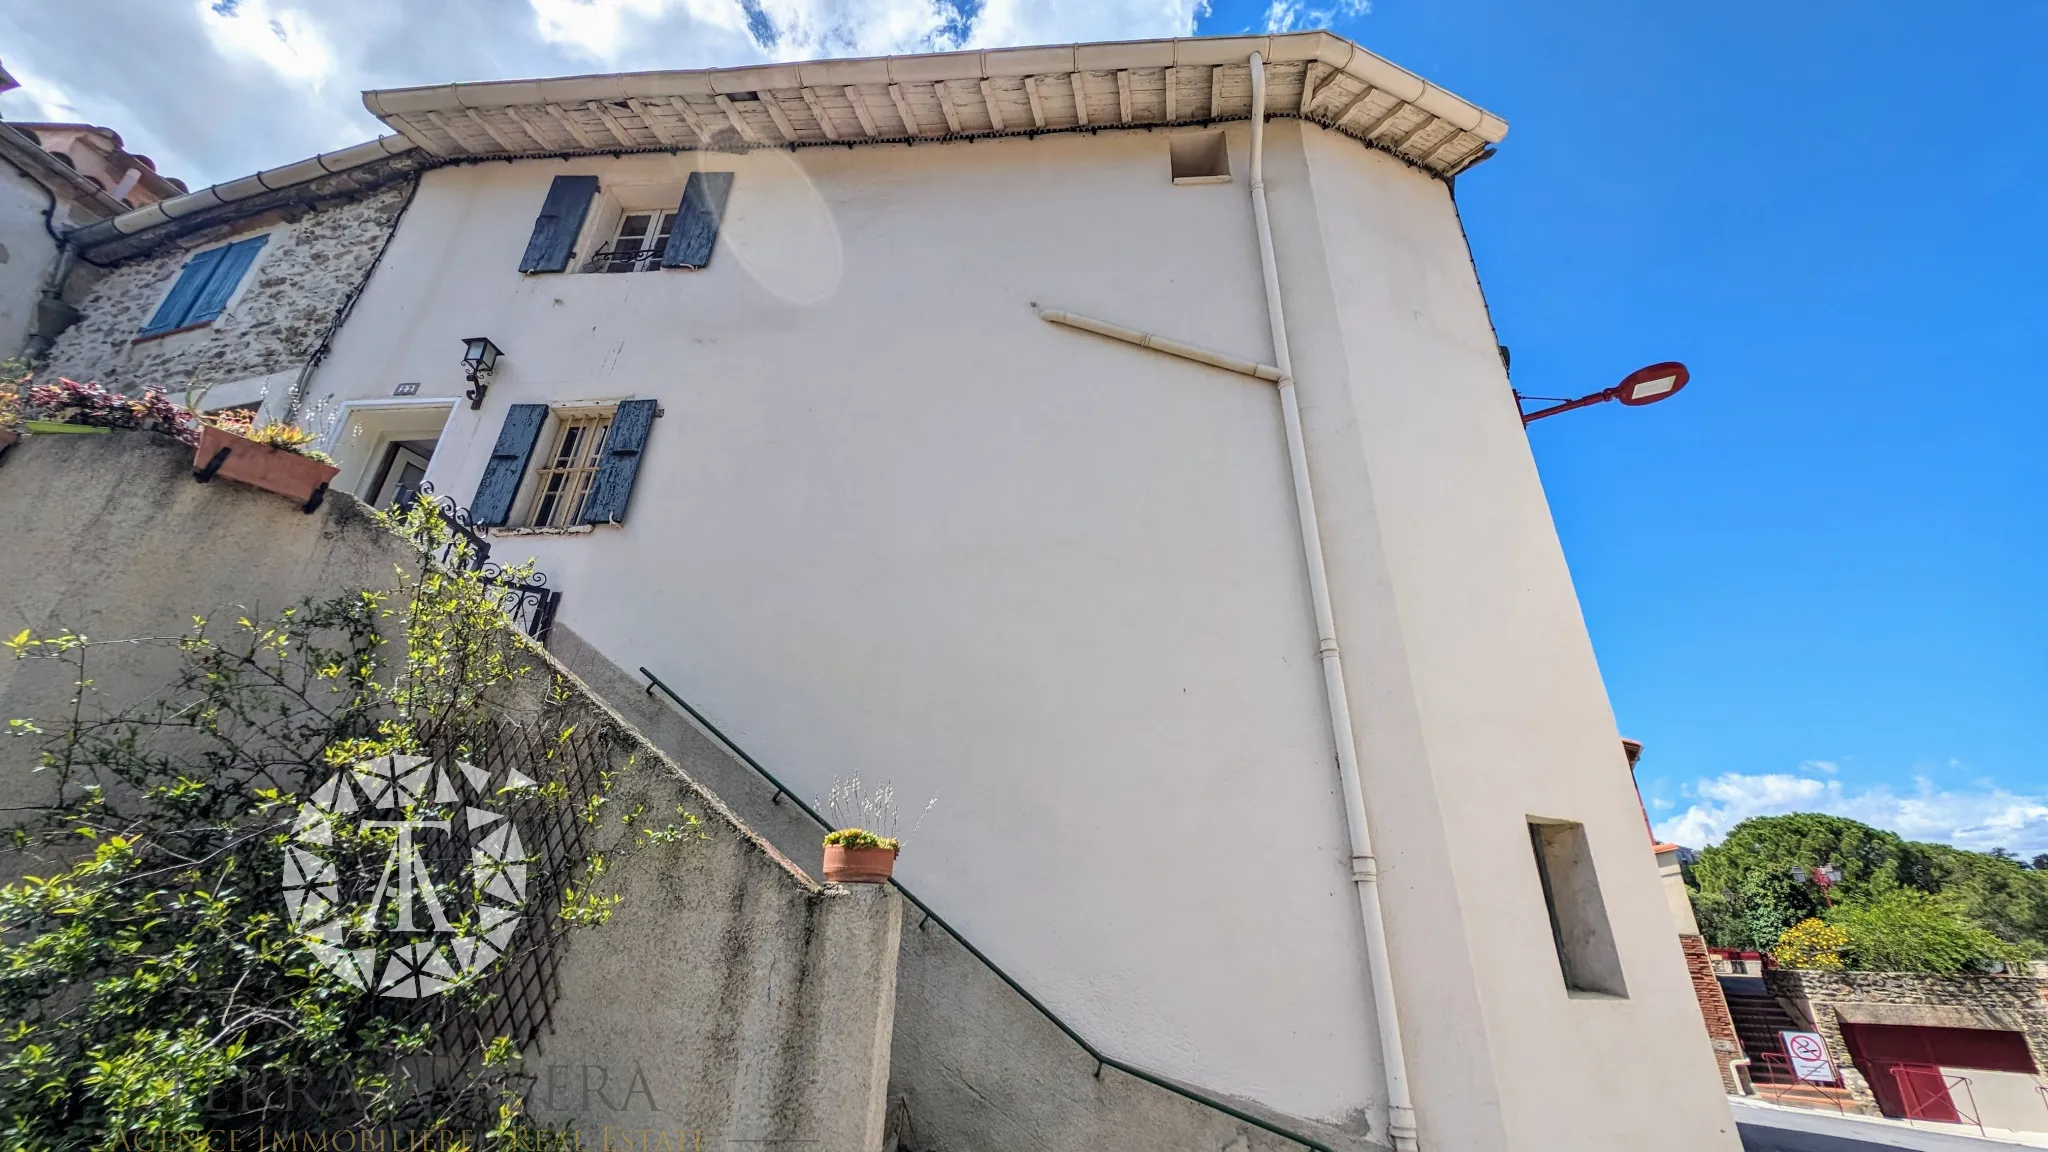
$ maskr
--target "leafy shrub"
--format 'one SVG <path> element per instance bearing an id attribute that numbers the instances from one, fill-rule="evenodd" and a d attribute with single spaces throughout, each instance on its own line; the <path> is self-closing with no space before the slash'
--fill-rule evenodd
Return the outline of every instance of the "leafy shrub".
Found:
<path id="1" fill-rule="evenodd" d="M 103 641 L 24 631 L 5 643 L 17 657 L 63 661 L 79 697 L 61 723 L 10 722 L 16 749 L 33 743 L 55 799 L 14 828 L 8 873 L 40 872 L 0 889 L 0 1147 L 44 1150 L 125 1147 L 220 1147 L 255 1130 L 401 1127 L 419 1135 L 418 1147 L 456 1147 L 455 1132 L 493 1127 L 492 1148 L 540 1147 L 519 1135 L 521 1095 L 530 1082 L 512 1038 L 489 1032 L 496 992 L 482 969 L 428 1000 L 378 996 L 339 977 L 295 924 L 280 873 L 314 787 L 354 761 L 399 753 L 463 752 L 471 735 L 505 723 L 502 694 L 536 671 L 479 572 L 425 564 L 401 596 L 365 591 L 301 605 L 272 620 L 241 619 L 226 629 L 200 619 L 186 636 Z M 603 856 L 545 862 L 563 882 L 555 914 L 541 910 L 506 943 L 503 965 L 517 966 L 576 926 L 601 924 L 621 898 L 605 889 Z M 91 708 L 91 686 L 102 665 L 147 644 L 174 646 L 184 657 L 176 679 L 139 703 L 102 715 Z M 344 883 L 372 884 L 392 857 L 390 829 L 337 821 L 326 858 Z M 552 778 L 535 789 L 533 801 L 597 824 L 609 776 L 601 773 L 594 794 Z M 434 511 L 422 503 L 407 514 L 404 531 L 428 547 L 451 544 Z M 638 844 L 678 842 L 687 828 L 640 826 Z M 392 635 L 406 639 L 399 659 L 384 650 Z M 532 723 L 557 726 L 545 710 Z"/>
<path id="2" fill-rule="evenodd" d="M 1848 935 L 1819 918 L 1807 918 L 1785 930 L 1770 954 L 1775 963 L 1782 967 L 1797 969 L 1838 971 L 1846 967 L 1841 952 L 1849 943 Z"/>
<path id="3" fill-rule="evenodd" d="M 2011 944 L 1964 917 L 1952 903 L 1915 889 L 1901 887 L 1865 900 L 1842 904 L 1828 913 L 1826 920 L 1846 938 L 1843 950 L 1851 967 L 1861 970 L 1948 973 L 1991 970 L 2001 964 L 2012 966 L 2024 961 L 2027 950 Z"/>
<path id="4" fill-rule="evenodd" d="M 850 849 L 865 849 L 878 848 L 891 851 L 899 850 L 899 842 L 896 838 L 882 837 L 862 829 L 849 828 L 836 830 L 827 834 L 824 840 L 826 846 L 840 846 Z"/>
<path id="5" fill-rule="evenodd" d="M 27 418 L 86 426 L 155 431 L 195 445 L 199 428 L 192 414 L 172 403 L 161 389 L 150 387 L 137 399 L 93 383 L 81 383 L 62 377 L 53 383 L 35 384 L 29 388 L 25 408 Z"/>

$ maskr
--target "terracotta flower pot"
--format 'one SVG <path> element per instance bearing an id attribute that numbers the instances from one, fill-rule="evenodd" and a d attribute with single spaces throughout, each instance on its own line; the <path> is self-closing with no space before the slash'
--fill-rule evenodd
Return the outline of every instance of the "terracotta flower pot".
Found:
<path id="1" fill-rule="evenodd" d="M 0 453 L 3 453 L 19 441 L 21 435 L 10 428 L 0 428 Z"/>
<path id="2" fill-rule="evenodd" d="M 850 848 L 840 845 L 825 845 L 824 850 L 823 870 L 826 880 L 833 883 L 885 883 L 890 879 L 897 854 L 896 849 L 874 847 Z"/>
<path id="3" fill-rule="evenodd" d="M 307 513 L 318 507 L 338 469 L 332 465 L 243 438 L 213 426 L 203 426 L 194 459 L 195 478 L 204 482 L 219 476 L 281 495 L 298 502 Z"/>

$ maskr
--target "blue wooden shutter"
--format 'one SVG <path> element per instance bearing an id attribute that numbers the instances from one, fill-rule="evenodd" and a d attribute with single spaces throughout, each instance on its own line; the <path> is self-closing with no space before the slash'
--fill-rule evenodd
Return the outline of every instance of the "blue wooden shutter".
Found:
<path id="1" fill-rule="evenodd" d="M 140 334 L 149 335 L 174 329 L 183 326 L 194 302 L 205 287 L 218 263 L 226 252 L 226 248 L 215 248 L 195 254 L 185 264 L 174 286 Z"/>
<path id="2" fill-rule="evenodd" d="M 562 175 L 554 178 L 541 211 L 536 220 L 519 268 L 522 273 L 547 272 L 562 272 L 568 267 L 576 240 L 585 221 L 591 202 L 598 189 L 598 177 L 586 175 Z"/>
<path id="3" fill-rule="evenodd" d="M 692 172 L 688 179 L 662 260 L 663 268 L 702 268 L 708 265 L 733 181 L 731 172 Z"/>
<path id="4" fill-rule="evenodd" d="M 543 404 L 515 404 L 510 407 L 470 507 L 472 523 L 478 527 L 501 526 L 507 523 L 533 451 L 548 416 L 548 407 Z"/>
<path id="5" fill-rule="evenodd" d="M 222 255 L 215 265 L 212 274 L 192 306 L 192 310 L 182 323 L 189 325 L 207 322 L 217 318 L 225 308 L 245 274 L 269 238 L 264 235 L 237 242 L 218 250 Z"/>
<path id="6" fill-rule="evenodd" d="M 622 523 L 655 415 L 656 403 L 653 399 L 620 402 L 606 438 L 605 457 L 599 465 L 581 517 L 582 523 Z"/>

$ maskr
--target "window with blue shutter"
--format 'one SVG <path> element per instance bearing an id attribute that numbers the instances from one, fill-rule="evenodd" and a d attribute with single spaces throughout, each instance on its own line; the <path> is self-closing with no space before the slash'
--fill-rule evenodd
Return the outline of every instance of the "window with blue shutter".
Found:
<path id="1" fill-rule="evenodd" d="M 733 172 L 693 172 L 689 176 L 662 260 L 663 268 L 704 268 L 709 263 L 733 181 Z"/>
<path id="2" fill-rule="evenodd" d="M 210 322 L 221 314 L 269 237 L 262 235 L 194 254 L 183 267 L 177 281 L 139 335 L 147 336 Z"/>
<path id="3" fill-rule="evenodd" d="M 598 190 L 598 177 L 586 175 L 564 175 L 554 177 L 540 213 L 537 217 L 519 268 L 522 273 L 556 273 L 564 271 L 572 259 L 575 242 L 584 224 L 592 201 Z"/>

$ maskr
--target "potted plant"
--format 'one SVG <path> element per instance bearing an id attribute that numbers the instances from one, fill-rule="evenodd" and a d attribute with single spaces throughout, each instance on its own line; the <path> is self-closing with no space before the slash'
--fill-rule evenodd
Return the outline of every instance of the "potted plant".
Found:
<path id="1" fill-rule="evenodd" d="M 194 457 L 195 479 L 205 483 L 219 476 L 284 496 L 300 504 L 302 511 L 309 513 L 319 507 L 337 470 L 330 456 L 311 447 L 318 434 L 291 423 L 275 422 L 259 425 L 231 417 L 211 417 L 200 419 Z"/>
<path id="2" fill-rule="evenodd" d="M 838 826 L 824 837 L 823 872 L 828 883 L 885 883 L 890 879 L 901 842 L 895 834 L 897 815 L 893 786 L 885 783 L 877 792 L 866 793 L 858 777 L 836 778 L 824 806 Z M 936 803 L 936 797 L 927 804 L 912 832 Z"/>

